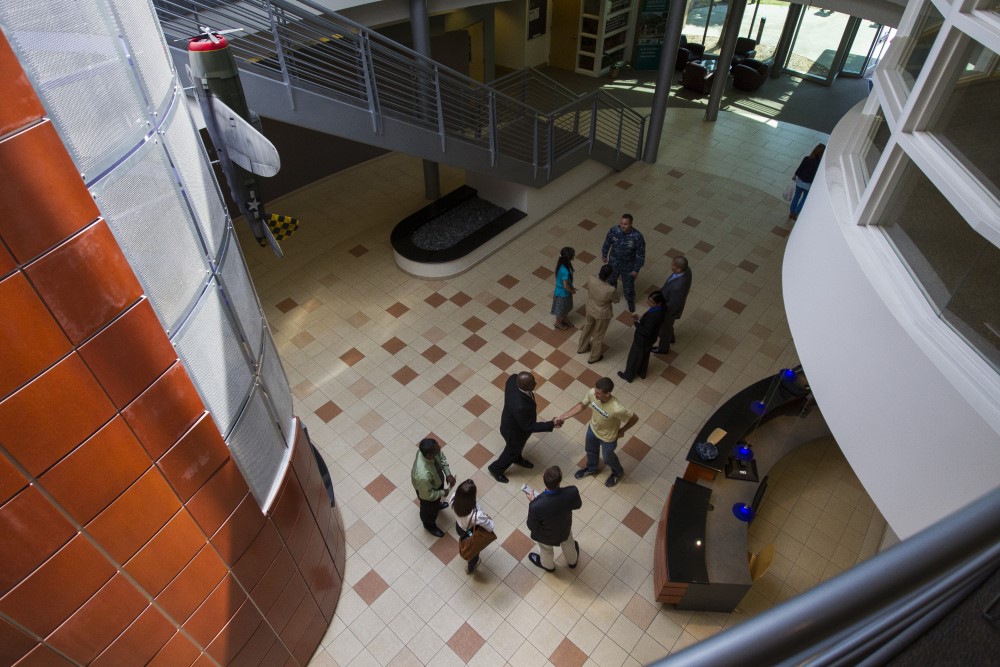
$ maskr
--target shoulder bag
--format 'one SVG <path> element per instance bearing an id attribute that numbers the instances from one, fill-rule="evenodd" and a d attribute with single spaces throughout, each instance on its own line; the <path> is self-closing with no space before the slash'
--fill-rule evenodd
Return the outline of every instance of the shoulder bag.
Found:
<path id="1" fill-rule="evenodd" d="M 486 529 L 476 523 L 476 517 L 479 510 L 474 510 L 470 517 L 472 523 L 472 527 L 466 531 L 460 540 L 459 545 L 459 551 L 460 555 L 464 560 L 469 561 L 476 557 L 486 546 L 497 539 L 496 534 L 492 531 Z"/>

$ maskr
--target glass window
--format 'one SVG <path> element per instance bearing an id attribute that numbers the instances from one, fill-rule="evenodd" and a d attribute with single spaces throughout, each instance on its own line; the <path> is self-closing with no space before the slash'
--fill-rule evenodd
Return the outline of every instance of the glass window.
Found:
<path id="1" fill-rule="evenodd" d="M 1000 300 L 996 296 L 996 287 L 1000 282 L 1000 250 L 971 228 L 940 192 L 919 169 L 907 160 L 899 183 L 879 223 L 898 255 L 922 289 L 937 314 L 947 322 L 986 360 L 996 369 L 1000 371 Z"/>
<path id="2" fill-rule="evenodd" d="M 914 31 L 909 37 L 910 51 L 904 62 L 901 71 L 902 78 L 908 89 L 912 89 L 926 61 L 930 51 L 943 23 L 943 17 L 932 2 L 928 2 L 918 22 Z"/>
<path id="3" fill-rule="evenodd" d="M 872 122 L 868 138 L 861 151 L 863 158 L 863 171 L 865 183 L 868 182 L 878 162 L 885 151 L 891 132 L 886 122 L 881 108 L 879 108 Z"/>
<path id="4" fill-rule="evenodd" d="M 936 118 L 928 128 L 955 156 L 971 172 L 1000 200 L 1000 137 L 997 120 L 1000 113 L 1000 58 L 998 54 L 974 41 L 966 50 L 961 61 L 963 65 L 957 73 L 953 87 Z"/>
<path id="5" fill-rule="evenodd" d="M 778 0 L 769 0 L 769 2 L 748 3 L 744 12 L 739 32 L 739 37 L 748 37 L 757 41 L 755 59 L 765 61 L 773 57 L 779 39 L 788 13 L 789 3 Z M 718 54 L 725 34 L 724 27 L 729 5 L 725 0 L 690 0 L 682 33 L 689 41 L 705 45 L 708 54 Z"/>

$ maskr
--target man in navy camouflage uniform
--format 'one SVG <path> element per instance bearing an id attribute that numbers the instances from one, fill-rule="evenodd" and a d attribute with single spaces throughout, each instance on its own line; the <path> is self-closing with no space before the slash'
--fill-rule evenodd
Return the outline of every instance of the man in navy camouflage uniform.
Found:
<path id="1" fill-rule="evenodd" d="M 623 292 L 630 312 L 635 312 L 635 290 L 634 281 L 644 263 L 645 255 L 645 243 L 643 235 L 637 230 L 633 228 L 633 218 L 632 214 L 624 213 L 619 224 L 608 231 L 602 250 L 602 258 L 604 263 L 612 265 L 612 272 L 608 282 L 615 285 L 620 275 L 623 283 Z"/>

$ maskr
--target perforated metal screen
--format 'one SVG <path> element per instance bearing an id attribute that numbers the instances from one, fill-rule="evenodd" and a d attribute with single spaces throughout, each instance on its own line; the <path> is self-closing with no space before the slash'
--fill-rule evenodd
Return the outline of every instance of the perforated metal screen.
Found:
<path id="1" fill-rule="evenodd" d="M 259 359 L 261 352 L 261 342 L 264 323 L 253 288 L 237 243 L 233 242 L 228 245 L 220 273 L 221 282 L 225 297 L 235 314 L 249 344 L 252 355 L 255 360 Z"/>
<path id="2" fill-rule="evenodd" d="M 160 141 L 148 141 L 129 162 L 109 175 L 95 191 L 96 200 L 130 263 L 138 275 L 155 309 L 169 332 L 175 331 L 192 298 L 202 289 L 210 270 L 203 248 L 193 229 L 193 224 L 175 183 L 171 178 L 173 173 Z"/>
<path id="3" fill-rule="evenodd" d="M 173 84 L 173 73 L 170 66 L 170 61 L 158 22 L 146 3 L 111 0 L 109 4 L 120 31 L 124 38 L 146 93 L 151 109 L 156 110 L 162 108 Z"/>
<path id="4" fill-rule="evenodd" d="M 0 14 L 7 29 L 6 34 L 20 54 L 23 64 L 36 84 L 48 114 L 52 117 L 80 171 L 91 177 L 106 169 L 129 148 L 139 143 L 146 131 L 146 107 L 140 90 L 125 59 L 110 17 L 103 5 L 65 0 L 46 0 L 44 11 L 40 11 L 38 0 L 3 0 L 0 4 Z"/>
<path id="5" fill-rule="evenodd" d="M 263 398 L 261 390 L 257 389 L 250 398 L 227 442 L 234 457 L 258 503 L 263 507 L 273 492 L 281 470 L 288 454 L 288 450 Z"/>
<path id="6" fill-rule="evenodd" d="M 217 284 L 212 280 L 188 321 L 173 341 L 178 352 L 223 436 L 230 432 L 243 408 L 253 384 L 253 376 L 242 348 L 241 341 L 226 312 Z"/>
<path id="7" fill-rule="evenodd" d="M 294 416 L 292 398 L 287 380 L 279 357 L 274 345 L 273 340 L 268 332 L 264 341 L 264 353 L 260 373 L 262 382 L 275 410 L 279 425 L 287 442 L 291 441 Z"/>

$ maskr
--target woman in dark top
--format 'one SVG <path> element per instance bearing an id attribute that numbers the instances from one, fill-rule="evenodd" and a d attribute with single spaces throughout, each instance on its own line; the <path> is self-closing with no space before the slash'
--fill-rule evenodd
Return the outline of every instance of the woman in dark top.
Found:
<path id="1" fill-rule="evenodd" d="M 633 341 L 628 356 L 625 371 L 618 371 L 618 376 L 627 382 L 631 383 L 635 376 L 644 379 L 647 373 L 650 354 L 661 328 L 665 315 L 663 294 L 657 290 L 650 293 L 647 300 L 650 309 L 640 318 L 633 314 L 633 322 L 635 329 Z"/>
<path id="2" fill-rule="evenodd" d="M 825 148 L 825 144 L 818 144 L 808 156 L 804 157 L 794 175 L 793 180 L 795 184 L 795 192 L 790 204 L 790 211 L 789 216 L 792 220 L 796 220 L 802 208 L 819 167 Z"/>

